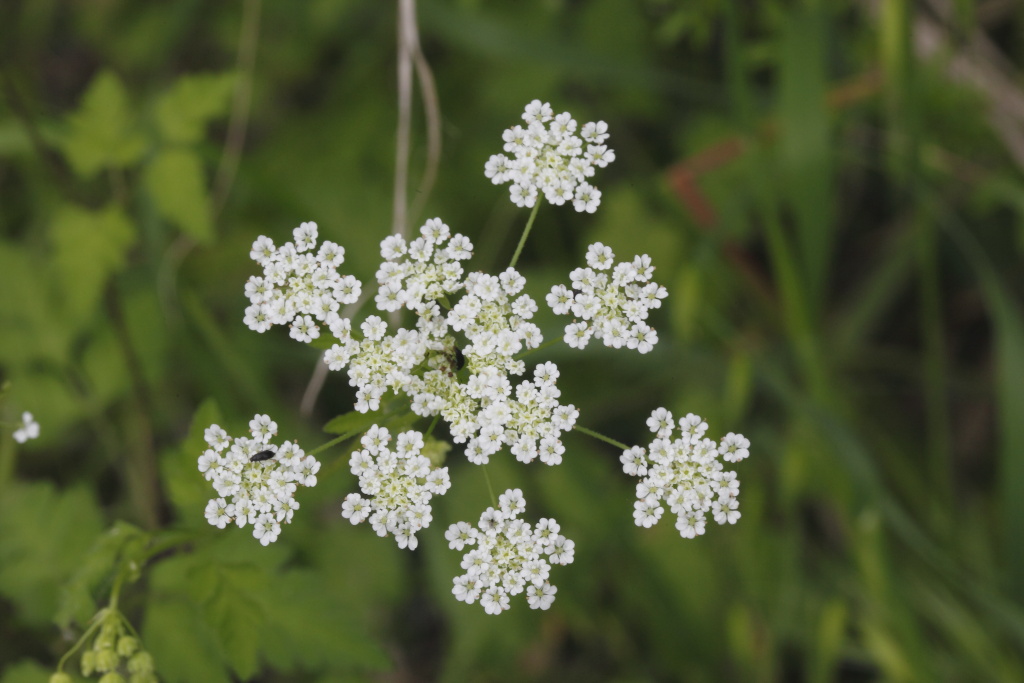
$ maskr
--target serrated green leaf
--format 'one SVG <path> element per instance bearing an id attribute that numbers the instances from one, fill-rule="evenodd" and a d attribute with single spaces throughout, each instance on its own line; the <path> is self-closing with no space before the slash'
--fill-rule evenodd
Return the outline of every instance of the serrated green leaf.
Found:
<path id="1" fill-rule="evenodd" d="M 168 149 L 162 151 L 146 165 L 143 177 L 144 186 L 162 215 L 188 235 L 200 243 L 209 243 L 213 237 L 212 207 L 202 162 L 194 151 L 183 149 Z"/>
<path id="2" fill-rule="evenodd" d="M 313 571 L 295 570 L 274 579 L 273 590 L 259 594 L 268 618 L 274 629 L 261 629 L 261 653 L 276 667 L 283 670 L 314 668 L 320 666 L 344 669 L 383 669 L 389 667 L 389 660 L 361 623 L 359 614 L 326 593 L 324 589 L 324 577 Z"/>
<path id="3" fill-rule="evenodd" d="M 80 175 L 87 179 L 103 168 L 123 168 L 138 162 L 146 149 L 146 139 L 137 128 L 125 88 L 119 78 L 111 72 L 105 71 L 96 76 L 83 96 L 78 110 L 69 116 L 67 130 L 61 141 L 61 146 L 71 166 Z"/>
<path id="4" fill-rule="evenodd" d="M 195 606 L 175 596 L 167 596 L 156 594 L 149 600 L 141 632 L 144 645 L 153 657 L 156 671 L 161 681 L 168 683 L 230 683 L 231 679 L 218 651 L 213 633 Z"/>
<path id="5" fill-rule="evenodd" d="M 258 600 L 259 596 L 272 591 L 268 574 L 251 565 L 235 564 L 228 565 L 211 563 L 197 568 L 193 575 L 194 581 L 194 592 L 202 604 L 206 618 L 213 628 L 231 667 L 239 677 L 245 679 L 254 675 L 258 669 L 258 647 L 260 640 L 260 632 L 267 620 L 263 607 Z"/>
<path id="6" fill-rule="evenodd" d="M 127 251 L 134 244 L 136 236 L 134 226 L 119 207 L 112 205 L 96 212 L 69 205 L 59 210 L 54 219 L 50 240 L 54 250 L 53 263 L 63 294 L 66 313 L 79 320 L 89 319 L 110 277 L 125 267 Z"/>
<path id="7" fill-rule="evenodd" d="M 197 459 L 208 447 L 204 438 L 205 429 L 214 424 L 221 424 L 224 420 L 214 399 L 205 399 L 194 414 L 188 434 L 179 448 L 171 449 L 164 454 L 160 464 L 163 483 L 178 515 L 178 522 L 186 527 L 207 526 L 203 511 L 208 500 L 215 491 L 197 470 Z"/>
<path id="8" fill-rule="evenodd" d="M 205 126 L 209 121 L 227 114 L 236 78 L 234 72 L 223 74 L 202 74 L 185 76 L 178 79 L 170 90 L 159 98 L 156 107 L 156 120 L 161 136 L 169 142 L 180 143 L 195 143 L 203 138 Z"/>
<path id="9" fill-rule="evenodd" d="M 39 624 L 49 621 L 56 611 L 60 587 L 67 581 L 102 528 L 102 518 L 97 504 L 91 493 L 84 488 L 58 491 L 49 483 L 14 484 L 5 489 L 0 501 L 0 592 L 13 603 L 24 620 Z"/>
<path id="10" fill-rule="evenodd" d="M 68 582 L 62 587 L 55 622 L 64 629 L 74 622 L 84 624 L 94 615 L 97 609 L 94 592 L 99 585 L 110 582 L 121 561 L 134 561 L 140 568 L 143 563 L 142 555 L 148 535 L 138 528 L 126 522 L 118 521 L 108 530 L 97 538 L 90 549 L 79 559 L 77 570 Z"/>

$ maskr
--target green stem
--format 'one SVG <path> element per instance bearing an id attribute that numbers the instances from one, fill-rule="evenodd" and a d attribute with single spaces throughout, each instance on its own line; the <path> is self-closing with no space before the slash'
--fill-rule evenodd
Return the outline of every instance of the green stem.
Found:
<path id="1" fill-rule="evenodd" d="M 514 268 L 516 265 L 523 248 L 531 230 L 540 205 L 542 201 L 541 197 L 538 196 L 523 233 L 510 263 L 510 267 Z"/>
<path id="2" fill-rule="evenodd" d="M 82 635 L 72 648 L 65 653 L 58 662 L 57 671 L 61 673 L 65 663 L 86 641 L 101 625 L 109 609 L 105 608 L 97 613 L 93 618 L 93 622 L 89 627 Z"/>
<path id="3" fill-rule="evenodd" d="M 425 437 L 429 437 L 432 433 L 438 422 L 441 416 L 439 412 L 439 414 L 435 416 L 428 429 L 424 435 Z"/>
<path id="4" fill-rule="evenodd" d="M 629 450 L 629 446 L 597 432 L 581 426 L 577 424 L 574 426 L 574 430 L 582 433 L 607 443 L 623 450 Z"/>
<path id="5" fill-rule="evenodd" d="M 532 353 L 545 349 L 563 340 L 564 336 L 558 336 L 547 341 L 535 348 L 524 351 L 516 356 L 516 360 L 521 359 Z"/>
<path id="6" fill-rule="evenodd" d="M 487 470 L 486 465 L 482 465 L 480 466 L 483 471 L 486 483 L 494 508 L 498 508 L 498 502 L 493 489 Z"/>
<path id="7" fill-rule="evenodd" d="M 360 434 L 362 432 L 349 432 L 341 435 L 331 440 L 312 450 L 307 452 L 308 455 L 315 455 L 331 447 Z"/>

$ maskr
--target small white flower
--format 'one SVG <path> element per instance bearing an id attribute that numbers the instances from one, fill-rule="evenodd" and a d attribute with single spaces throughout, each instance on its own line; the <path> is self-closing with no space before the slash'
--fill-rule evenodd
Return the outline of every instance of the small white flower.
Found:
<path id="1" fill-rule="evenodd" d="M 13 437 L 17 443 L 22 444 L 32 439 L 38 438 L 40 433 L 40 428 L 39 424 L 34 418 L 31 412 L 25 411 L 17 428 L 13 433 Z"/>

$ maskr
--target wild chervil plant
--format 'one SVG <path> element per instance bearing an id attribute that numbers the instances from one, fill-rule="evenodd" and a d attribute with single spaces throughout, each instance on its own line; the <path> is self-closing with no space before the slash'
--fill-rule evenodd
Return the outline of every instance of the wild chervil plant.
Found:
<path id="1" fill-rule="evenodd" d="M 345 247 L 319 238 L 317 223 L 303 222 L 280 247 L 268 235 L 257 238 L 249 255 L 263 270 L 246 283 L 245 325 L 259 333 L 287 324 L 292 339 L 324 349 L 323 361 L 330 371 L 345 372 L 355 392 L 354 412 L 342 417 L 358 427 L 307 453 L 296 443 L 278 438 L 278 424 L 268 415 L 255 415 L 249 424 L 250 436 L 233 436 L 214 423 L 201 434 L 208 447 L 198 455 L 198 471 L 214 488 L 204 513 L 210 525 L 248 527 L 264 547 L 276 542 L 300 509 L 300 488 L 316 486 L 321 465 L 316 455 L 350 438 L 361 437 L 348 462 L 360 488 L 339 501 L 340 515 L 354 524 L 368 523 L 379 536 L 391 536 L 401 549 L 416 550 L 420 532 L 434 521 L 432 502 L 435 496 L 454 495 L 444 454 L 452 447 L 433 434 L 441 419 L 468 462 L 485 470 L 491 459 L 511 456 L 520 462 L 558 466 L 569 456 L 561 437 L 572 429 L 620 448 L 624 473 L 637 478 L 634 523 L 647 529 L 659 521 L 668 506 L 684 539 L 704 534 L 708 516 L 721 525 L 739 520 L 737 475 L 723 466 L 748 457 L 749 440 L 730 432 L 719 442 L 704 437 L 709 425 L 693 413 L 677 419 L 664 407 L 655 408 L 647 422 L 655 438 L 646 446 L 630 447 L 577 424 L 580 412 L 561 395 L 557 364 L 543 360 L 529 368 L 524 357 L 560 340 L 582 352 L 594 338 L 610 348 L 649 353 L 660 339 L 647 319 L 669 293 L 653 279 L 655 267 L 647 253 L 619 261 L 607 245 L 591 243 L 580 266 L 546 294 L 545 301 L 554 314 L 571 318 L 556 338 L 545 344 L 543 331 L 532 321 L 539 308 L 516 265 L 542 203 L 571 204 L 577 212 L 595 213 L 602 195 L 588 180 L 614 159 L 605 122 L 588 123 L 580 129 L 568 112 L 555 116 L 549 104 L 534 100 L 523 113 L 524 124 L 504 131 L 504 152 L 487 160 L 484 174 L 496 184 L 509 183 L 512 203 L 532 209 L 508 268 L 495 274 L 469 269 L 474 244 L 436 217 L 425 222 L 413 240 L 394 234 L 382 240 L 374 303 L 381 315 L 350 316 L 363 298 L 363 282 L 338 270 L 345 265 Z M 451 591 L 458 601 L 480 604 L 487 614 L 502 614 L 521 593 L 531 609 L 549 610 L 557 595 L 551 568 L 574 562 L 575 544 L 554 518 L 530 519 L 522 489 L 509 488 L 496 497 L 486 476 L 492 504 L 474 521 L 446 520 L 448 548 L 464 553 Z M 108 602 L 97 611 L 88 590 L 102 581 L 88 562 L 70 587 L 63 622 L 88 610 L 94 616 L 78 640 L 61 659 L 50 683 L 68 683 L 65 663 L 79 650 L 81 673 L 105 683 L 150 683 L 157 680 L 153 659 L 118 604 L 122 585 L 137 580 L 148 561 L 193 539 L 188 533 L 155 538 L 133 525 L 118 523 L 95 544 L 95 567 L 115 566 Z M 39 424 L 26 412 L 19 423 L 8 425 L 19 443 L 39 436 Z M 398 417 L 404 432 L 387 428 Z M 423 429 L 404 429 L 419 420 Z"/>
<path id="2" fill-rule="evenodd" d="M 247 282 L 244 323 L 261 334 L 276 325 L 288 325 L 290 336 L 303 344 L 330 337 L 323 359 L 331 371 L 345 371 L 356 392 L 355 411 L 376 412 L 389 397 L 405 398 L 413 414 L 429 422 L 425 432 L 410 430 L 395 435 L 378 423 L 366 430 L 348 463 L 361 488 L 341 503 L 341 515 L 356 525 L 368 520 L 378 536 L 393 536 L 400 548 L 415 550 L 418 532 L 432 523 L 431 498 L 449 493 L 449 471 L 423 453 L 441 418 L 469 462 L 483 468 L 506 448 L 519 462 L 558 466 L 567 455 L 560 437 L 572 428 L 621 448 L 624 473 L 639 478 L 633 516 L 637 526 L 652 527 L 670 507 L 682 538 L 703 535 L 708 512 L 719 525 L 738 521 L 738 479 L 722 465 L 747 458 L 749 441 L 730 432 L 719 443 L 704 437 L 708 424 L 692 413 L 676 421 L 666 408 L 656 408 L 647 423 L 656 438 L 646 447 L 629 447 L 576 424 L 580 411 L 562 401 L 556 364 L 544 361 L 529 371 L 523 357 L 543 345 L 543 332 L 531 321 L 539 306 L 525 291 L 526 279 L 514 268 L 543 200 L 555 206 L 571 202 L 575 211 L 594 213 L 602 194 L 587 180 L 614 159 L 605 122 L 587 123 L 577 136 L 577 123 L 567 112 L 555 116 L 549 104 L 534 100 L 524 109 L 524 123 L 504 131 L 504 152 L 488 159 L 484 174 L 496 184 L 509 183 L 512 203 L 533 209 L 509 267 L 496 275 L 465 269 L 474 245 L 438 218 L 428 219 L 412 242 L 393 234 L 382 241 L 374 304 L 383 314 L 412 313 L 413 325 L 394 329 L 378 314 L 358 321 L 341 315 L 342 306 L 358 302 L 363 286 L 354 276 L 339 274 L 345 248 L 328 241 L 318 244 L 317 224 L 306 221 L 292 231 L 292 240 L 278 247 L 269 236 L 258 237 L 250 255 L 264 271 Z M 574 545 L 553 518 L 527 522 L 523 491 L 511 488 L 492 500 L 475 525 L 461 520 L 450 525 L 445 535 L 451 549 L 466 552 L 452 590 L 456 598 L 496 615 L 510 608 L 510 598 L 525 592 L 531 609 L 549 609 L 558 590 L 551 582 L 551 566 L 573 563 Z M 294 497 L 299 486 L 315 486 L 320 463 L 312 456 L 338 440 L 306 454 L 290 441 L 275 447 L 276 423 L 258 414 L 250 424 L 252 438 L 231 438 L 216 424 L 205 430 L 209 449 L 199 456 L 199 469 L 217 491 L 205 514 L 216 527 L 253 525 L 253 535 L 265 546 L 276 540 L 299 506 Z M 569 273 L 570 284 L 553 286 L 545 301 L 555 314 L 572 316 L 561 337 L 570 348 L 584 349 L 593 336 L 611 348 L 649 352 L 658 342 L 657 332 L 647 323 L 649 310 L 659 308 L 668 291 L 653 281 L 654 265 L 646 253 L 617 263 L 611 248 L 596 242 L 587 249 L 586 265 Z"/>

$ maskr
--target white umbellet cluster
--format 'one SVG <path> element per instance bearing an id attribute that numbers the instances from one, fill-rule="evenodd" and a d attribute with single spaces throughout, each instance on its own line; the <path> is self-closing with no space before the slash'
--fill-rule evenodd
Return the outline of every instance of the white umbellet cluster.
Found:
<path id="1" fill-rule="evenodd" d="M 297 445 L 287 441 L 279 446 L 269 443 L 277 431 L 277 424 L 266 415 L 256 415 L 249 424 L 252 437 L 230 437 L 223 428 L 215 424 L 205 430 L 205 440 L 210 447 L 198 458 L 198 469 L 213 485 L 219 497 L 210 500 L 206 508 L 206 519 L 213 525 L 223 529 L 233 521 L 240 527 L 253 524 L 253 534 L 264 546 L 278 539 L 282 525 L 290 522 L 299 505 L 294 496 L 298 486 L 316 486 L 320 462 Z"/>
<path id="2" fill-rule="evenodd" d="M 466 546 L 477 546 L 464 554 L 461 566 L 466 572 L 454 579 L 453 593 L 458 600 L 471 604 L 479 600 L 487 614 L 499 614 L 510 607 L 509 597 L 526 591 L 528 604 L 533 609 L 548 609 L 554 600 L 557 588 L 549 583 L 551 564 L 567 565 L 574 559 L 574 542 L 559 534 L 560 527 L 555 520 L 542 518 L 535 527 L 517 517 L 526 509 L 521 489 L 508 489 L 499 498 L 499 509 L 489 508 L 482 514 L 476 528 L 463 521 L 451 525 L 445 535 L 450 548 L 461 551 Z"/>
<path id="3" fill-rule="evenodd" d="M 440 219 L 431 219 L 420 229 L 421 237 L 408 246 L 400 237 L 387 237 L 382 243 L 383 262 L 377 276 L 388 294 L 376 298 L 381 310 L 397 310 L 404 306 L 417 312 L 416 329 L 400 329 L 389 335 L 386 321 L 373 314 L 360 324 L 361 338 L 357 338 L 351 320 L 337 317 L 329 326 L 337 342 L 323 356 L 331 371 L 347 369 L 351 386 L 357 387 L 355 408 L 361 412 L 378 411 L 381 400 L 389 391 L 410 397 L 412 412 L 424 417 L 443 416 L 456 443 L 467 443 L 466 454 L 471 463 L 484 464 L 506 444 L 523 463 L 539 458 L 548 465 L 560 464 L 564 450 L 559 436 L 573 427 L 579 412 L 571 405 L 559 405 L 558 367 L 548 362 L 535 368 L 533 379 L 514 385 L 509 375 L 523 375 L 527 365 L 515 355 L 538 347 L 543 339 L 539 329 L 531 320 L 539 306 L 524 290 L 526 279 L 511 267 L 496 276 L 473 271 L 460 279 L 463 269 L 459 262 L 471 256 L 472 245 L 459 235 L 452 236 Z M 446 296 L 462 289 L 465 293 L 452 307 Z M 455 333 L 465 336 L 465 342 L 456 341 Z M 442 303 L 451 310 L 442 314 Z"/>
<path id="4" fill-rule="evenodd" d="M 646 449 L 637 445 L 624 451 L 620 459 L 626 474 L 641 477 L 641 482 L 637 484 L 637 501 L 634 505 L 634 517 L 636 525 L 649 528 L 659 521 L 664 511 L 661 503 L 665 502 L 677 517 L 676 527 L 683 538 L 693 538 L 704 533 L 706 514 L 710 511 L 718 524 L 733 524 L 741 517 L 738 508 L 739 482 L 734 471 L 725 471 L 719 457 L 728 462 L 737 462 L 749 456 L 750 441 L 741 435 L 729 433 L 718 443 L 703 437 L 709 425 L 701 418 L 691 413 L 678 420 L 679 437 L 671 439 L 675 426 L 671 412 L 664 408 L 657 408 L 646 423 L 656 437 Z"/>
<path id="5" fill-rule="evenodd" d="M 449 227 L 438 218 L 427 220 L 420 230 L 420 237 L 407 244 L 402 235 L 391 235 L 381 242 L 381 255 L 384 260 L 376 275 L 379 287 L 375 300 L 378 308 L 384 311 L 396 311 L 404 307 L 425 315 L 430 303 L 456 291 L 461 288 L 464 271 L 460 262 L 469 259 L 473 252 L 473 244 L 461 234 L 451 235 Z"/>
<path id="6" fill-rule="evenodd" d="M 588 247 L 586 258 L 589 267 L 575 269 L 570 273 L 571 289 L 563 285 L 555 285 L 545 299 L 555 314 L 564 315 L 571 314 L 578 319 L 564 328 L 564 340 L 570 347 L 582 349 L 588 344 L 592 336 L 603 341 L 606 346 L 617 348 L 625 347 L 648 353 L 658 341 L 657 331 L 646 323 L 650 309 L 660 308 L 662 299 L 667 298 L 667 290 L 651 280 L 654 270 L 649 255 L 635 256 L 632 262 L 621 262 L 614 265 L 614 254 L 609 247 L 597 242 Z"/>
<path id="7" fill-rule="evenodd" d="M 381 537 L 393 534 L 400 548 L 414 549 L 418 546 L 417 532 L 429 526 L 432 519 L 430 500 L 435 495 L 443 495 L 450 487 L 448 469 L 432 467 L 430 460 L 421 453 L 424 447 L 423 435 L 415 430 L 399 434 L 394 450 L 390 450 L 391 435 L 387 429 L 374 425 L 362 437 L 363 450 L 354 451 L 350 459 L 351 472 L 359 477 L 359 486 L 366 498 L 356 493 L 349 494 L 342 505 L 342 515 L 356 525 L 368 518 L 373 529 Z"/>
<path id="8" fill-rule="evenodd" d="M 13 433 L 13 437 L 17 443 L 22 444 L 28 441 L 39 437 L 40 431 L 40 425 L 34 418 L 31 412 L 25 411 L 22 415 L 22 419 Z"/>
<path id="9" fill-rule="evenodd" d="M 512 158 L 502 154 L 492 155 L 485 166 L 485 175 L 496 185 L 511 181 L 510 195 L 512 202 L 521 207 L 533 207 L 542 192 L 550 204 L 559 205 L 571 200 L 576 211 L 594 213 L 600 202 L 601 192 L 585 180 L 595 174 L 595 167 L 605 167 L 615 159 L 615 153 L 604 144 L 608 137 L 607 124 L 603 121 L 587 123 L 583 126 L 579 137 L 575 134 L 578 124 L 567 111 L 555 116 L 550 104 L 535 100 L 527 105 L 522 117 L 527 127 L 517 125 L 503 132 L 504 149 Z"/>
<path id="10" fill-rule="evenodd" d="M 294 241 L 276 248 L 270 238 L 261 235 L 253 244 L 250 257 L 264 268 L 264 276 L 251 276 L 244 288 L 251 305 L 246 308 L 244 322 L 249 328 L 261 333 L 276 325 L 290 324 L 290 336 L 306 344 L 320 335 L 319 323 L 330 325 L 338 319 L 340 305 L 353 303 L 359 299 L 362 285 L 354 276 L 338 274 L 337 267 L 344 263 L 344 248 L 330 241 L 324 241 L 316 253 L 317 225 L 312 222 L 305 222 L 293 230 Z"/>

